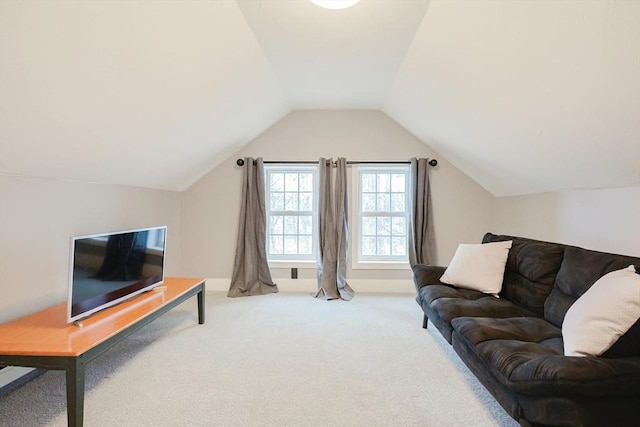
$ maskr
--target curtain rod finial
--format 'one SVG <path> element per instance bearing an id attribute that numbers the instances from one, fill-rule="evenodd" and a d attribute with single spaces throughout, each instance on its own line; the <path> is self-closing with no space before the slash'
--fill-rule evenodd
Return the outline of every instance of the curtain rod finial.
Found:
<path id="1" fill-rule="evenodd" d="M 437 165 L 438 163 L 439 162 L 435 159 L 430 159 L 428 163 L 429 163 L 429 165 L 433 167 Z"/>
<path id="2" fill-rule="evenodd" d="M 238 166 L 242 166 L 246 163 L 245 162 L 243 159 L 239 158 L 240 159 L 237 159 L 236 163 Z"/>

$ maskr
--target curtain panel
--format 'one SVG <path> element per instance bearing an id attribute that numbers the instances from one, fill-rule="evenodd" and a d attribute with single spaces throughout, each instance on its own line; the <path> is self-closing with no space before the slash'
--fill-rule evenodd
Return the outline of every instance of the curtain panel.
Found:
<path id="1" fill-rule="evenodd" d="M 328 300 L 336 299 L 351 300 L 355 293 L 346 280 L 349 226 L 348 215 L 348 202 L 346 161 L 343 157 L 336 160 L 335 188 L 332 188 L 332 175 L 331 171 L 332 159 L 319 158 L 319 206 L 318 213 L 319 245 L 317 265 L 318 289 L 316 298 Z"/>
<path id="2" fill-rule="evenodd" d="M 266 248 L 266 217 L 264 171 L 263 159 L 246 157 L 243 168 L 242 197 L 235 258 L 233 272 L 228 297 L 235 297 L 266 294 L 278 292 L 277 285 L 273 282 L 267 261 Z"/>
<path id="3" fill-rule="evenodd" d="M 409 231 L 409 260 L 411 268 L 417 264 L 427 264 L 435 258 L 435 244 L 432 223 L 429 177 L 428 173 L 429 167 L 429 159 L 425 158 L 411 158 L 410 164 Z"/>

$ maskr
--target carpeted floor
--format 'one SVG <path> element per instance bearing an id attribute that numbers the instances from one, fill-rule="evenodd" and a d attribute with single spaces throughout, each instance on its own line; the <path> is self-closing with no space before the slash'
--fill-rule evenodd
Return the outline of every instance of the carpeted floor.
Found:
<path id="1" fill-rule="evenodd" d="M 357 294 L 353 301 L 321 301 L 302 293 L 283 293 L 264 296 L 230 299 L 217 292 L 208 292 L 206 325 L 198 325 L 194 298 L 165 314 L 92 362 L 87 371 L 85 406 L 85 426 L 425 426 L 517 426 L 461 362 L 451 348 L 434 329 L 421 329 L 422 313 L 411 295 Z M 5 426 L 65 426 L 66 420 L 64 373 L 50 371 L 0 399 L 0 425 Z"/>

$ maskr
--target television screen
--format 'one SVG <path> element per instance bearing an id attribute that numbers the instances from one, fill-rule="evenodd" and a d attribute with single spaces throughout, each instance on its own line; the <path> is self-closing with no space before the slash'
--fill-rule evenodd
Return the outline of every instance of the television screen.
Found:
<path id="1" fill-rule="evenodd" d="M 71 244 L 71 260 L 67 315 L 67 321 L 72 322 L 146 291 L 162 283 L 164 278 L 164 261 L 166 234 L 166 227 L 150 228 L 85 236 L 73 237 Z"/>

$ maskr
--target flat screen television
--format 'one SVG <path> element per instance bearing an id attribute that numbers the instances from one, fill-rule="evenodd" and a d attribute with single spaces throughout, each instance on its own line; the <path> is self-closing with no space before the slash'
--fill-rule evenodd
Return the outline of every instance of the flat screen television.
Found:
<path id="1" fill-rule="evenodd" d="M 67 305 L 67 319 L 69 323 L 79 320 L 105 308 L 112 306 L 161 284 L 164 279 L 164 267 L 167 229 L 165 226 L 74 237 L 71 242 L 70 271 Z"/>

